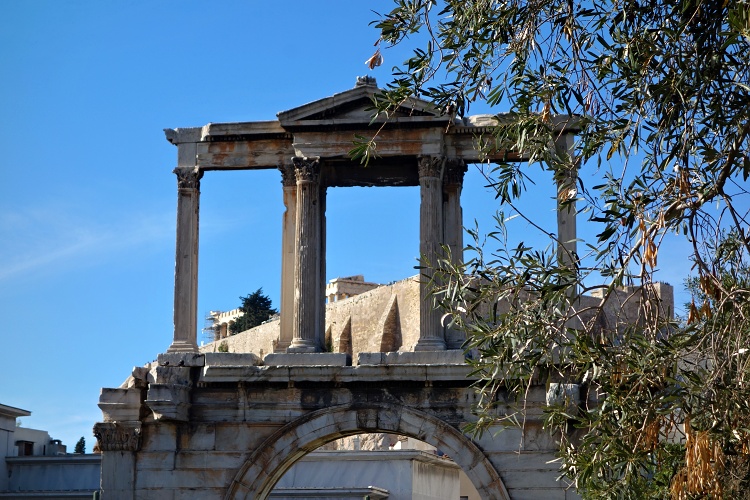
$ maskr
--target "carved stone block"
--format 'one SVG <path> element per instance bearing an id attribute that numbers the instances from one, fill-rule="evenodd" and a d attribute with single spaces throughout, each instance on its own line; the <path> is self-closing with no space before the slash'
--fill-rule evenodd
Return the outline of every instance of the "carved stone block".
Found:
<path id="1" fill-rule="evenodd" d="M 128 422 L 112 422 L 96 423 L 93 430 L 94 435 L 97 439 L 100 450 L 104 452 L 111 451 L 136 451 L 140 448 L 141 434 L 141 421 L 130 421 Z"/>
<path id="2" fill-rule="evenodd" d="M 204 366 L 204 355 L 196 353 L 162 353 L 158 355 L 158 366 L 183 367 L 200 367 Z"/>
<path id="3" fill-rule="evenodd" d="M 205 353 L 205 366 L 261 366 L 263 363 L 259 356 L 253 353 Z"/>
<path id="4" fill-rule="evenodd" d="M 151 409 L 156 420 L 165 420 L 188 421 L 190 404 L 190 387 L 184 385 L 170 384 L 151 384 L 145 404 Z"/>
<path id="5" fill-rule="evenodd" d="M 131 388 L 103 388 L 101 391 L 98 405 L 103 414 L 103 418 L 105 422 L 138 421 L 141 415 L 143 394 L 141 388 L 133 387 Z"/>
<path id="6" fill-rule="evenodd" d="M 155 382 L 158 384 L 174 384 L 188 386 L 192 385 L 191 368 L 175 366 L 176 367 L 168 366 L 156 366 L 156 375 Z"/>
<path id="7" fill-rule="evenodd" d="M 347 365 L 347 357 L 345 353 L 270 353 L 264 359 L 265 365 L 270 366 L 345 366 Z"/>

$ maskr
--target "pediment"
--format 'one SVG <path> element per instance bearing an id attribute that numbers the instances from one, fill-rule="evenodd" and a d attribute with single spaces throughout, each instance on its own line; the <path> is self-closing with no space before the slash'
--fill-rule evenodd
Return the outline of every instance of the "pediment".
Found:
<path id="1" fill-rule="evenodd" d="M 367 126 L 371 123 L 373 114 L 373 96 L 381 90 L 372 84 L 362 84 L 358 83 L 357 87 L 277 114 L 281 126 L 286 129 L 297 127 L 336 125 L 346 125 L 350 126 L 359 125 Z M 449 117 L 441 114 L 437 108 L 429 102 L 411 97 L 391 116 L 391 120 L 415 122 L 423 121 L 431 123 L 438 121 L 449 121 Z"/>

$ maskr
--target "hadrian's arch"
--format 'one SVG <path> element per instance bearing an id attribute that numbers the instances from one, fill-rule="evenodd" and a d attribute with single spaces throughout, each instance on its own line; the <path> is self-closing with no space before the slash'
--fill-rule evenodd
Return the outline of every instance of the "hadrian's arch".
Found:
<path id="1" fill-rule="evenodd" d="M 455 459 L 485 499 L 576 498 L 559 480 L 554 463 L 555 439 L 540 427 L 546 391 L 543 383 L 530 389 L 525 403 L 529 411 L 523 428 L 471 437 L 461 431 L 473 419 L 472 408 L 476 397 L 463 351 L 448 339 L 439 314 L 427 298 L 427 285 L 419 282 L 417 312 L 410 343 L 378 341 L 372 344 L 393 352 L 358 352 L 354 361 L 344 353 L 324 353 L 325 201 L 326 189 L 356 186 L 416 186 L 420 192 L 419 253 L 432 261 L 446 244 L 457 259 L 462 249 L 461 188 L 466 165 L 479 161 L 476 138 L 491 132 L 497 121 L 495 116 L 452 117 L 418 99 L 408 100 L 386 123 L 372 122 L 368 108 L 377 89 L 373 79 L 362 78 L 353 89 L 277 114 L 277 120 L 240 123 L 212 123 L 202 127 L 169 129 L 166 138 L 177 147 L 177 223 L 173 337 L 170 345 L 151 366 L 136 368 L 122 387 L 102 390 L 99 404 L 104 418 L 94 428 L 102 453 L 102 494 L 104 499 L 196 498 L 215 499 L 266 499 L 275 483 L 293 463 L 318 446 L 342 436 L 375 431 L 403 434 L 436 445 Z M 283 216 L 281 322 L 276 351 L 261 359 L 250 353 L 197 352 L 197 293 L 200 180 L 206 171 L 278 169 L 282 180 L 280 191 L 287 209 Z M 366 167 L 348 157 L 354 135 L 371 136 L 380 126 L 377 156 Z M 570 161 L 573 128 L 560 116 L 557 141 L 550 145 L 563 161 Z M 575 219 L 571 212 L 558 213 L 558 238 L 574 247 Z M 499 150 L 486 152 L 485 160 L 525 160 L 522 154 Z M 381 317 L 384 324 L 399 316 L 395 313 Z M 509 406 L 500 403 L 497 411 L 509 411 Z"/>

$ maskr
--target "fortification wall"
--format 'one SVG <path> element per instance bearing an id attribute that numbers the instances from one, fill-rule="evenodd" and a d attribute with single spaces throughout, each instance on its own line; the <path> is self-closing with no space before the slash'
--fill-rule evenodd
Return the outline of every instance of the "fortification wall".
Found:
<path id="1" fill-rule="evenodd" d="M 226 352 L 235 353 L 253 353 L 262 358 L 265 354 L 272 353 L 274 344 L 279 339 L 279 319 L 275 319 L 251 329 L 204 345 L 199 348 L 200 353 Z M 222 346 L 226 346 L 226 351 L 222 351 Z"/>
<path id="2" fill-rule="evenodd" d="M 418 275 L 388 285 L 384 285 L 356 296 L 326 304 L 326 320 L 325 324 L 327 344 L 336 352 L 344 352 L 350 354 L 355 361 L 359 352 L 374 352 L 404 350 L 412 350 L 418 340 L 419 330 L 419 288 Z M 276 319 L 257 327 L 220 340 L 214 341 L 200 347 L 200 353 L 221 352 L 222 346 L 226 346 L 226 352 L 237 353 L 253 353 L 261 357 L 272 352 L 280 333 L 280 320 Z"/>
<path id="3" fill-rule="evenodd" d="M 346 352 L 352 355 L 355 360 L 358 352 L 385 352 L 401 350 L 412 350 L 418 340 L 419 330 L 419 278 L 415 276 L 365 292 L 359 295 L 326 305 L 326 338 L 330 340 L 334 352 Z"/>
<path id="4" fill-rule="evenodd" d="M 359 353 L 376 352 L 412 351 L 419 338 L 420 304 L 419 276 L 414 276 L 388 285 L 384 285 L 355 296 L 326 304 L 325 336 L 327 345 L 333 352 L 349 354 L 355 364 Z M 642 323 L 646 314 L 672 318 L 674 313 L 673 289 L 669 284 L 655 283 L 646 288 L 628 287 L 614 290 L 605 305 L 601 327 L 614 330 L 627 324 Z M 253 353 L 261 357 L 273 352 L 280 333 L 280 320 L 276 319 L 257 327 L 200 347 L 200 353 L 220 352 L 223 345 L 231 353 Z M 576 306 L 582 313 L 571 321 L 571 328 L 582 328 L 582 322 L 589 321 L 602 297 L 602 291 L 597 290 L 590 296 L 581 296 Z M 660 301 L 659 310 L 643 311 L 643 293 L 656 295 Z M 450 348 L 460 348 L 463 340 L 459 333 L 448 329 L 445 334 Z M 501 313 L 512 307 L 509 303 L 504 302 L 500 304 Z"/>

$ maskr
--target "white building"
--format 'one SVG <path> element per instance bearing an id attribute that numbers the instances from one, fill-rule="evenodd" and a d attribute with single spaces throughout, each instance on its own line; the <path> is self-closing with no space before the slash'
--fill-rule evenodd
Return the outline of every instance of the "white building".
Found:
<path id="1" fill-rule="evenodd" d="M 31 416 L 30 411 L 0 404 L 0 498 L 91 499 L 94 492 L 99 490 L 101 456 L 92 454 L 66 454 L 66 447 L 58 440 L 51 439 L 47 431 L 26 428 L 17 426 L 17 418 Z"/>

